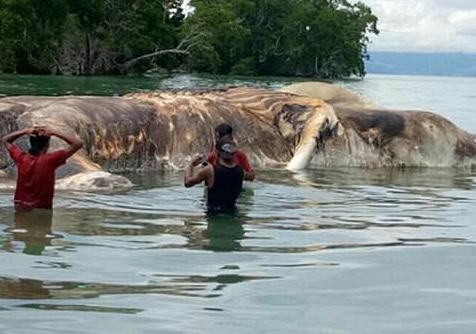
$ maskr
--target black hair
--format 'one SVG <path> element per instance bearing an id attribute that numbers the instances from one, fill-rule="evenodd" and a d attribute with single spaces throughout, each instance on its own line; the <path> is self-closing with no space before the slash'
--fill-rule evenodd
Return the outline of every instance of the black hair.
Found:
<path id="1" fill-rule="evenodd" d="M 49 142 L 50 138 L 51 137 L 45 136 L 29 136 L 30 144 L 29 154 L 34 155 L 38 155 L 45 147 Z"/>
<path id="2" fill-rule="evenodd" d="M 218 139 L 223 137 L 227 135 L 232 135 L 233 129 L 229 124 L 225 123 L 221 123 L 215 128 L 215 132 L 217 135 Z"/>

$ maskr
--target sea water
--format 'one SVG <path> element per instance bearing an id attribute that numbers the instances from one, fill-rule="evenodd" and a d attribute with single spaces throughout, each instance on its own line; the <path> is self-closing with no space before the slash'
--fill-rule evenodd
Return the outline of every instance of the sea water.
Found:
<path id="1" fill-rule="evenodd" d="M 294 173 L 281 170 L 258 170 L 255 182 L 247 182 L 238 202 L 237 217 L 205 217 L 202 187 L 183 188 L 181 172 L 127 174 L 136 185 L 130 192 L 115 195 L 65 192 L 57 192 L 52 217 L 15 215 L 12 206 L 13 190 L 5 190 L 0 197 L 0 333 L 251 333 L 353 333 L 476 333 L 476 214 L 476 171 L 428 168 L 408 170 L 323 169 Z M 467 131 L 476 132 L 474 112 L 476 78 L 455 78 L 369 75 L 365 80 L 339 83 L 379 105 L 402 110 L 427 110 L 442 114 Z M 110 93 L 165 87 L 210 86 L 227 81 L 183 76 L 160 80 L 156 78 L 126 79 L 120 88 L 109 89 L 111 81 L 93 82 Z M 26 85 L 19 79 L 2 80 L 0 76 L 0 94 L 11 95 Z M 233 78 L 233 83 L 249 83 L 271 87 L 287 84 L 290 80 L 254 80 Z M 77 94 L 97 91 L 73 81 L 69 83 Z M 27 80 L 33 93 L 42 94 L 32 81 Z M 61 96 L 63 91 L 51 89 Z"/>

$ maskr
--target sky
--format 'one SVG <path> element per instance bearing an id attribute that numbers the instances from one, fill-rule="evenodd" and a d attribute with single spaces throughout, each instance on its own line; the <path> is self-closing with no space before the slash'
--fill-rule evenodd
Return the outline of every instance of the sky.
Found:
<path id="1" fill-rule="evenodd" d="M 377 25 L 380 31 L 379 35 L 370 35 L 371 41 L 368 47 L 369 51 L 425 52 L 455 52 L 476 53 L 476 0 L 360 0 L 370 7 L 375 15 L 379 18 Z M 358 0 L 350 0 L 352 4 Z"/>
<path id="2" fill-rule="evenodd" d="M 430 52 L 463 52 L 472 53 L 476 52 L 476 0 L 360 0 L 370 7 L 379 20 L 377 25 L 380 31 L 379 36 L 371 35 L 371 43 L 368 47 L 369 51 Z"/>

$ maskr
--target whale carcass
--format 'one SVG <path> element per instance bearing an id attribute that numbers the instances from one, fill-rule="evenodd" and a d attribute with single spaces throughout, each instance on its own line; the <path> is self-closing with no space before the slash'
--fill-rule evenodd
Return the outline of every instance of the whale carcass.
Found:
<path id="1" fill-rule="evenodd" d="M 234 135 L 240 147 L 246 151 L 255 168 L 286 168 L 296 170 L 317 166 L 388 167 L 415 166 L 470 166 L 475 163 L 476 145 L 473 135 L 457 127 L 447 119 L 431 112 L 390 110 L 374 105 L 342 87 L 321 83 L 298 83 L 279 90 L 250 87 L 234 87 L 215 89 L 184 89 L 134 93 L 119 97 L 73 96 L 48 97 L 42 96 L 21 96 L 0 98 L 0 135 L 28 126 L 45 125 L 58 128 L 65 132 L 74 132 L 84 140 L 85 147 L 57 171 L 57 186 L 72 189 L 129 189 L 132 185 L 121 173 L 127 171 L 152 171 L 183 168 L 194 154 L 207 152 L 213 145 L 213 129 L 219 123 L 228 122 L 235 128 Z M 5 150 L 1 149 L 0 156 L 4 179 L 15 179 L 14 171 Z M 53 137 L 51 147 L 57 148 L 64 144 Z M 19 141 L 19 145 L 26 145 L 26 141 Z"/>

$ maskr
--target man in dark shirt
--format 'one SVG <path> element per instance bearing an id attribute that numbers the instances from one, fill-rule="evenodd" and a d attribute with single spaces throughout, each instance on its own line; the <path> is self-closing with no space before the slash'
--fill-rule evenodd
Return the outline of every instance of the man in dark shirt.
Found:
<path id="1" fill-rule="evenodd" d="M 196 156 L 186 168 L 184 175 L 184 183 L 185 187 L 191 187 L 204 181 L 207 188 L 207 208 L 209 213 L 220 212 L 233 213 L 236 209 L 236 200 L 242 189 L 243 179 L 246 179 L 246 175 L 241 167 L 234 162 L 234 155 L 236 151 L 236 147 L 232 139 L 226 138 L 222 138 L 217 141 L 215 146 L 217 153 L 217 162 L 215 165 L 207 163 L 201 164 L 203 160 L 203 156 Z M 200 165 L 202 165 L 198 168 L 194 168 Z"/>
<path id="2" fill-rule="evenodd" d="M 253 169 L 245 152 L 237 148 L 235 154 L 234 152 L 233 160 L 238 166 L 242 167 L 245 173 L 245 180 L 253 181 L 255 177 L 255 173 Z M 215 129 L 215 136 L 216 140 L 224 138 L 229 139 L 235 142 L 233 135 L 233 130 L 232 126 L 227 123 L 220 123 Z M 212 149 L 212 151 L 208 154 L 207 158 L 207 162 L 215 165 L 217 161 L 217 154 L 216 149 Z"/>

